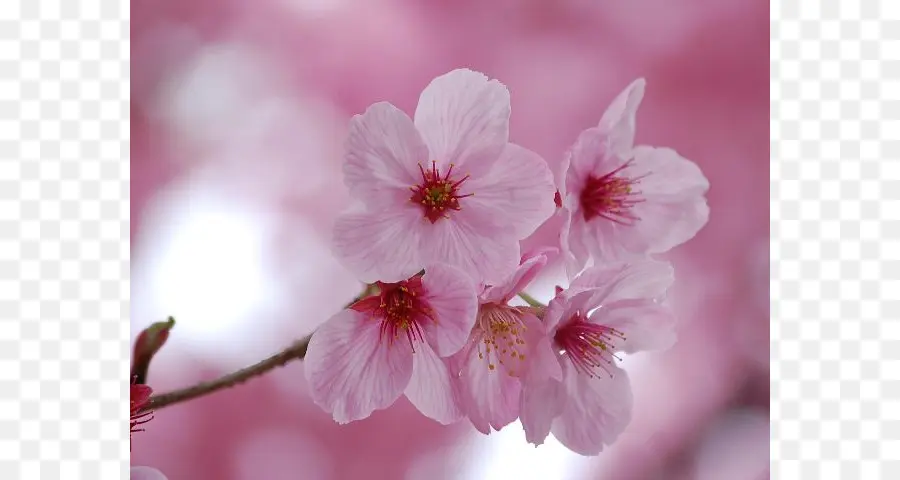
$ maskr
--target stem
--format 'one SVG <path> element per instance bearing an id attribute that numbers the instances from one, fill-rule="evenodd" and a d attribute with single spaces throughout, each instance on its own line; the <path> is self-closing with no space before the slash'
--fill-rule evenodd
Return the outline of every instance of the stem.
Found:
<path id="1" fill-rule="evenodd" d="M 534 298 L 525 292 L 522 291 L 518 293 L 518 296 L 532 307 L 545 307 L 545 305 Z"/>
<path id="2" fill-rule="evenodd" d="M 308 335 L 280 352 L 253 365 L 223 376 L 214 380 L 200 383 L 193 386 L 159 395 L 154 395 L 143 410 L 158 410 L 167 406 L 179 403 L 212 393 L 222 389 L 240 384 L 254 377 L 260 376 L 275 368 L 283 366 L 293 360 L 304 358 L 312 335 Z"/>
<path id="3" fill-rule="evenodd" d="M 285 365 L 294 360 L 299 360 L 305 357 L 312 334 L 309 334 L 278 353 L 253 365 L 223 376 L 214 380 L 200 383 L 190 387 L 158 395 L 153 395 L 148 403 L 141 411 L 158 410 L 167 406 L 179 403 L 212 393 L 222 389 L 238 385 L 255 377 L 260 376 L 274 369 Z M 377 287 L 372 284 L 367 284 L 361 293 L 345 306 L 344 309 L 348 308 L 356 302 L 377 292 Z"/>

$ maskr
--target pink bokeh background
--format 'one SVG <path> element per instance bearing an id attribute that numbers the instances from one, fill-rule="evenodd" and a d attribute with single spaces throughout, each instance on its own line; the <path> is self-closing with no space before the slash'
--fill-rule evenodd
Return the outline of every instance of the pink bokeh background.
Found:
<path id="1" fill-rule="evenodd" d="M 679 343 L 669 352 L 626 358 L 635 388 L 635 419 L 617 443 L 596 458 L 579 457 L 552 440 L 538 449 L 526 444 L 518 423 L 486 438 L 465 423 L 445 428 L 419 415 L 406 400 L 361 422 L 339 427 L 310 401 L 300 362 L 241 386 L 161 411 L 133 441 L 132 464 L 159 467 L 173 480 L 404 479 L 472 479 L 761 480 L 769 477 L 768 145 L 768 3 L 742 0 L 369 0 L 184 0 L 180 1 L 132 0 L 131 143 L 132 338 L 148 324 L 173 314 L 178 321 L 167 346 L 154 362 L 148 381 L 157 392 L 183 387 L 255 362 L 309 332 L 356 294 L 360 286 L 330 255 L 328 243 L 332 221 L 350 199 L 340 177 L 341 148 L 350 116 L 383 99 L 412 113 L 421 90 L 433 77 L 459 67 L 472 67 L 506 83 L 512 96 L 511 140 L 542 154 L 554 168 L 580 131 L 596 124 L 611 99 L 637 76 L 647 79 L 647 93 L 638 114 L 637 143 L 671 147 L 698 164 L 710 180 L 710 222 L 693 240 L 670 253 L 678 277 L 670 298 L 679 314 Z M 562 272 L 556 267 L 531 290 L 546 300 Z M 551 222 L 526 241 L 528 245 L 552 244 L 559 226 Z"/>

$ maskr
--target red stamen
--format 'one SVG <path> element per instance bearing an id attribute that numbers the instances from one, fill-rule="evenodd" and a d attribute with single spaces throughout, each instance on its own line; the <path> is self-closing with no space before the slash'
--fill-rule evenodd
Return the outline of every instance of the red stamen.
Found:
<path id="1" fill-rule="evenodd" d="M 152 389 L 145 385 L 132 383 L 130 386 L 130 435 L 134 433 L 144 431 L 140 426 L 147 423 L 154 418 L 152 411 L 141 411 L 149 402 Z"/>
<path id="2" fill-rule="evenodd" d="M 564 355 L 569 358 L 575 368 L 580 372 L 591 377 L 597 377 L 600 369 L 611 377 L 612 373 L 606 366 L 612 365 L 614 360 L 622 360 L 615 355 L 616 343 L 626 339 L 623 333 L 615 329 L 589 322 L 581 312 L 576 312 L 567 323 L 558 329 L 554 337 L 554 341 Z"/>
<path id="3" fill-rule="evenodd" d="M 633 189 L 643 177 L 631 178 L 618 175 L 631 164 L 630 160 L 614 170 L 600 177 L 592 175 L 588 177 L 580 196 L 580 200 L 585 221 L 589 221 L 598 217 L 623 225 L 632 225 L 640 219 L 632 211 L 632 207 L 644 201 L 640 196 L 640 192 Z"/>
<path id="4" fill-rule="evenodd" d="M 470 176 L 468 174 L 455 181 L 451 179 L 454 166 L 452 163 L 442 178 L 436 166 L 436 161 L 432 161 L 432 167 L 430 171 L 426 171 L 420 162 L 419 169 L 423 181 L 418 185 L 409 188 L 412 192 L 410 201 L 418 204 L 422 207 L 425 218 L 434 223 L 441 218 L 449 218 L 449 210 L 461 210 L 459 199 L 474 195 L 474 193 L 460 195 L 459 188 Z"/>
<path id="5" fill-rule="evenodd" d="M 360 300 L 350 307 L 354 310 L 366 313 L 380 321 L 379 331 L 381 340 L 391 345 L 402 335 L 405 336 L 411 349 L 416 351 L 416 344 L 425 341 L 423 327 L 428 322 L 438 323 L 433 315 L 433 311 L 424 299 L 424 289 L 420 277 L 414 277 L 408 280 L 395 283 L 377 283 L 381 294 Z"/>

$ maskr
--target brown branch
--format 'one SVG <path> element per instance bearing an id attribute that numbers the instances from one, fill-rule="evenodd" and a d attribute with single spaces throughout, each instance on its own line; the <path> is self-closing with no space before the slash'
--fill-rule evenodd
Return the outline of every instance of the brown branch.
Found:
<path id="1" fill-rule="evenodd" d="M 312 334 L 310 334 L 278 353 L 253 365 L 223 376 L 214 380 L 200 383 L 190 387 L 162 394 L 152 396 L 147 404 L 141 411 L 156 410 L 215 392 L 219 390 L 237 385 L 282 366 L 294 360 L 304 359 Z M 348 308 L 356 302 L 377 292 L 377 286 L 373 284 L 367 284 L 359 295 L 343 307 Z"/>
<path id="2" fill-rule="evenodd" d="M 217 379 L 167 393 L 152 396 L 143 411 L 156 410 L 215 392 L 219 390 L 240 384 L 255 377 L 260 376 L 276 368 L 283 366 L 293 360 L 304 359 L 311 335 L 297 341 L 289 347 L 274 355 L 253 365 L 223 376 Z"/>

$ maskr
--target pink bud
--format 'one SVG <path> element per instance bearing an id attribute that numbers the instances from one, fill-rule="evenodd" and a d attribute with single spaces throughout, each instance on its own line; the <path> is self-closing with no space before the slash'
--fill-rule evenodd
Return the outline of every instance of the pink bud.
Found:
<path id="1" fill-rule="evenodd" d="M 135 343 L 133 357 L 133 364 L 131 374 L 134 383 L 139 384 L 145 383 L 150 361 L 165 343 L 168 338 L 170 329 L 176 324 L 174 318 L 170 317 L 165 321 L 153 323 L 139 334 Z"/>

